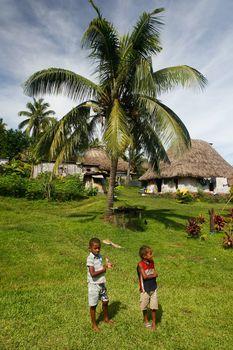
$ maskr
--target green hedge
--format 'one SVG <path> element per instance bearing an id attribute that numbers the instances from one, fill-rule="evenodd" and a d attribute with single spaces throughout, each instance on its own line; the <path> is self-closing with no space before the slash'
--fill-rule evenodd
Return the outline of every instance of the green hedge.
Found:
<path id="1" fill-rule="evenodd" d="M 35 179 L 25 179 L 20 176 L 15 174 L 0 176 L 0 195 L 4 196 L 25 197 L 30 200 L 39 199 L 44 199 L 44 198 L 61 201 L 76 200 L 83 197 L 97 194 L 97 191 L 95 189 L 86 191 L 85 186 L 82 180 L 77 176 L 69 176 L 62 178 L 57 178 L 51 181 L 49 175 L 42 176 Z"/>
<path id="2" fill-rule="evenodd" d="M 51 195 L 53 199 L 61 201 L 72 200 L 78 199 L 85 196 L 86 195 L 85 190 L 85 186 L 78 176 L 69 176 L 62 178 L 58 178 L 52 181 L 53 189 Z"/>
<path id="3" fill-rule="evenodd" d="M 26 190 L 28 183 L 29 180 L 18 175 L 14 173 L 13 174 L 0 176 L 0 195 L 6 196 L 23 197 L 25 196 Z"/>

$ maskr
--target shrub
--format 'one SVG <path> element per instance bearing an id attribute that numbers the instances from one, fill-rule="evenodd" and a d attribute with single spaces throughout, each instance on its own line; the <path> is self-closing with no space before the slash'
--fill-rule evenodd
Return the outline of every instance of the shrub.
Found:
<path id="1" fill-rule="evenodd" d="M 198 220 L 198 219 L 194 217 L 189 219 L 188 220 L 188 224 L 187 222 L 186 230 L 188 234 L 189 237 L 194 238 L 198 238 L 200 235 L 201 229 L 201 225 Z"/>
<path id="2" fill-rule="evenodd" d="M 92 188 L 87 188 L 85 191 L 86 195 L 89 196 L 96 196 L 98 193 L 98 188 L 94 187 Z"/>
<path id="3" fill-rule="evenodd" d="M 176 199 L 181 203 L 189 203 L 193 201 L 194 199 L 194 197 L 192 193 L 186 189 L 180 189 L 179 191 L 179 188 L 176 192 Z"/>
<path id="4" fill-rule="evenodd" d="M 26 188 L 28 180 L 29 179 L 24 178 L 20 176 L 15 173 L 11 173 L 13 174 L 0 176 L 0 195 L 7 196 L 21 197 L 25 196 Z"/>
<path id="5" fill-rule="evenodd" d="M 206 221 L 204 217 L 200 214 L 197 218 L 197 221 L 201 224 L 205 223 Z"/>
<path id="6" fill-rule="evenodd" d="M 233 218 L 233 207 L 230 211 L 230 216 L 232 220 Z"/>
<path id="7" fill-rule="evenodd" d="M 230 188 L 230 196 L 233 200 L 233 184 Z"/>
<path id="8" fill-rule="evenodd" d="M 1 173 L 8 175 L 14 174 L 18 175 L 22 177 L 30 177 L 32 166 L 29 164 L 20 160 L 12 159 L 9 163 L 1 165 Z"/>
<path id="9" fill-rule="evenodd" d="M 233 238 L 232 233 L 226 233 L 224 238 L 223 241 L 223 247 L 226 248 L 233 248 Z"/>
<path id="10" fill-rule="evenodd" d="M 42 182 L 36 179 L 37 180 L 29 180 L 27 187 L 25 197 L 26 195 L 26 198 L 31 200 L 36 199 L 43 199 L 45 198 L 45 194 L 44 187 Z"/>
<path id="11" fill-rule="evenodd" d="M 226 221 L 224 217 L 218 214 L 215 214 L 214 217 L 214 227 L 216 231 L 221 231 L 223 230 L 226 223 Z"/>
<path id="12" fill-rule="evenodd" d="M 52 194 L 52 198 L 61 201 L 78 199 L 85 196 L 85 187 L 83 181 L 81 181 L 79 176 L 69 176 L 62 178 L 53 180 L 53 187 L 54 189 Z"/>

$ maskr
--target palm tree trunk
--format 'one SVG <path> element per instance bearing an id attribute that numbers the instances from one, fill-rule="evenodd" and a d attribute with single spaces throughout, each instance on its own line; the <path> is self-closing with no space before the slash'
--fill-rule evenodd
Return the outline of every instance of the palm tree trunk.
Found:
<path id="1" fill-rule="evenodd" d="M 111 158 L 110 175 L 108 192 L 107 197 L 107 205 L 105 213 L 105 219 L 109 221 L 112 216 L 113 212 L 112 207 L 113 209 L 114 191 L 114 190 L 116 179 L 117 166 L 118 162 L 118 158 Z"/>
<path id="2" fill-rule="evenodd" d="M 131 164 L 131 158 L 129 157 L 128 161 L 128 165 L 126 179 L 126 185 L 129 185 L 130 180 L 130 176 Z"/>

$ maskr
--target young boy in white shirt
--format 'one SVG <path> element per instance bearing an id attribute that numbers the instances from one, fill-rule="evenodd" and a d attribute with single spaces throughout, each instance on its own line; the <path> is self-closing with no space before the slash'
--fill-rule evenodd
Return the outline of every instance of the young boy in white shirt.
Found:
<path id="1" fill-rule="evenodd" d="M 107 261 L 104 265 L 100 253 L 101 244 L 99 238 L 92 238 L 89 242 L 89 247 L 90 253 L 87 259 L 87 271 L 88 293 L 88 300 L 90 308 L 90 312 L 92 327 L 93 330 L 99 332 L 102 330 L 97 326 L 96 321 L 96 308 L 99 300 L 103 301 L 102 302 L 104 318 L 104 322 L 111 324 L 114 322 L 109 319 L 108 310 L 108 304 L 109 300 L 107 292 L 105 275 L 107 268 L 111 268 L 112 264 Z"/>

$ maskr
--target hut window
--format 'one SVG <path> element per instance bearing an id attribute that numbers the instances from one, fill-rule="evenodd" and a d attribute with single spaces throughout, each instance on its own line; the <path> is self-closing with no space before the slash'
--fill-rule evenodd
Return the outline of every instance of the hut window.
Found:
<path id="1" fill-rule="evenodd" d="M 176 189 L 178 189 L 178 178 L 174 178 L 174 181 Z"/>
<path id="2" fill-rule="evenodd" d="M 207 184 L 207 182 L 208 180 L 204 178 L 199 178 L 199 182 L 202 186 L 206 186 Z"/>
<path id="3" fill-rule="evenodd" d="M 89 172 L 92 170 L 89 168 L 87 168 L 86 171 Z"/>

